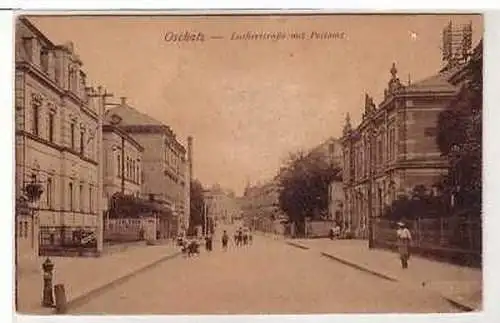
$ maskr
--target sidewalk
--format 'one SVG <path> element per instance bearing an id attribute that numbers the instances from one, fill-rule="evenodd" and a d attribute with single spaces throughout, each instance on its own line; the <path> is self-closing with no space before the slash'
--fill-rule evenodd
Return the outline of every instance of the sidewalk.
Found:
<path id="1" fill-rule="evenodd" d="M 178 255 L 180 251 L 170 243 L 165 245 L 145 246 L 132 247 L 120 252 L 109 253 L 97 258 L 59 257 L 50 257 L 51 261 L 55 264 L 53 274 L 54 274 L 53 285 L 64 283 L 68 308 L 76 306 L 95 294 L 113 286 L 134 275 L 160 262 Z M 33 256 L 31 259 L 25 258 L 18 262 L 17 285 L 18 312 L 24 314 L 52 314 L 54 310 L 50 308 L 42 308 L 41 302 L 43 287 L 42 271 L 41 267 L 46 258 Z"/>
<path id="2" fill-rule="evenodd" d="M 473 311 L 481 310 L 482 304 L 482 273 L 480 269 L 464 267 L 436 261 L 412 255 L 409 264 L 409 269 L 402 270 L 397 253 L 381 249 L 368 249 L 367 241 L 357 240 L 336 240 L 322 239 L 306 240 L 294 239 L 286 242 L 300 248 L 305 248 L 318 251 L 325 256 L 341 262 L 345 264 L 389 280 L 395 281 L 413 286 L 430 289 L 464 310 Z"/>

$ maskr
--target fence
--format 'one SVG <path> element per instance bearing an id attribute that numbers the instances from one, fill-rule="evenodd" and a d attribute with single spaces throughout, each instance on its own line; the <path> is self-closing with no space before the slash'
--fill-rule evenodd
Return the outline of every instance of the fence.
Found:
<path id="1" fill-rule="evenodd" d="M 455 217 L 447 218 L 422 218 L 414 220 L 405 221 L 412 234 L 412 245 L 414 250 L 419 253 L 444 257 L 461 262 L 465 260 L 469 262 L 480 262 L 482 247 L 482 225 L 480 219 L 471 219 Z M 397 243 L 396 230 L 396 223 L 388 220 L 380 219 L 375 219 L 373 226 L 373 230 L 374 242 L 376 246 L 395 248 Z"/>
<path id="2" fill-rule="evenodd" d="M 144 238 L 144 231 L 140 231 L 143 227 L 141 219 L 135 218 L 122 218 L 118 219 L 105 219 L 104 228 L 104 242 L 129 242 L 143 240 Z"/>
<path id="3" fill-rule="evenodd" d="M 48 255 L 57 256 L 86 255 L 92 255 L 97 254 L 97 227 L 91 226 L 41 226 L 39 233 L 39 255 L 44 256 Z"/>

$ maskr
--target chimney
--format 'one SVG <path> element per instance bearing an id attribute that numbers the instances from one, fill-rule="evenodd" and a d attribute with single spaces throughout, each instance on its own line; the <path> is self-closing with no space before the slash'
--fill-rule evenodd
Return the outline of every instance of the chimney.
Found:
<path id="1" fill-rule="evenodd" d="M 126 99 L 128 98 L 124 97 L 120 97 L 122 107 L 123 106 L 127 105 L 126 104 Z"/>

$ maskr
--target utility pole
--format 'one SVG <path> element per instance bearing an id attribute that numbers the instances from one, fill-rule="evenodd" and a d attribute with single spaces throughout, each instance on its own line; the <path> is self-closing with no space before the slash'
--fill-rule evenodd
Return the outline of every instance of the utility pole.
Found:
<path id="1" fill-rule="evenodd" d="M 125 139 L 122 133 L 121 135 L 121 157 L 122 155 L 121 162 L 121 194 L 124 195 L 125 193 Z"/>
<path id="2" fill-rule="evenodd" d="M 98 86 L 97 91 L 92 89 L 88 96 L 93 98 L 97 98 L 98 124 L 96 138 L 97 136 L 97 159 L 98 163 L 97 180 L 98 183 L 97 188 L 97 230 L 96 234 L 97 246 L 97 251 L 100 255 L 103 249 L 104 220 L 103 217 L 104 210 L 103 199 L 103 159 L 104 155 L 103 150 L 103 136 L 102 132 L 104 115 L 106 103 L 106 99 L 113 96 L 113 94 L 109 93 L 100 86 Z"/>

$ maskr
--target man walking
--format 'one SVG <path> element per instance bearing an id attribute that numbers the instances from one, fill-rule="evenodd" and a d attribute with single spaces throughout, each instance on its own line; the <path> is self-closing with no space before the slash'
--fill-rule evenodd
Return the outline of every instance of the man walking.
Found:
<path id="1" fill-rule="evenodd" d="M 222 246 L 224 251 L 228 250 L 227 249 L 228 243 L 229 238 L 227 233 L 225 229 L 222 236 Z"/>
<path id="2" fill-rule="evenodd" d="M 411 234 L 405 223 L 401 222 L 398 222 L 397 238 L 398 240 L 398 249 L 401 261 L 402 266 L 403 270 L 408 268 L 408 261 L 410 257 L 410 252 L 409 250 L 412 239 Z"/>

